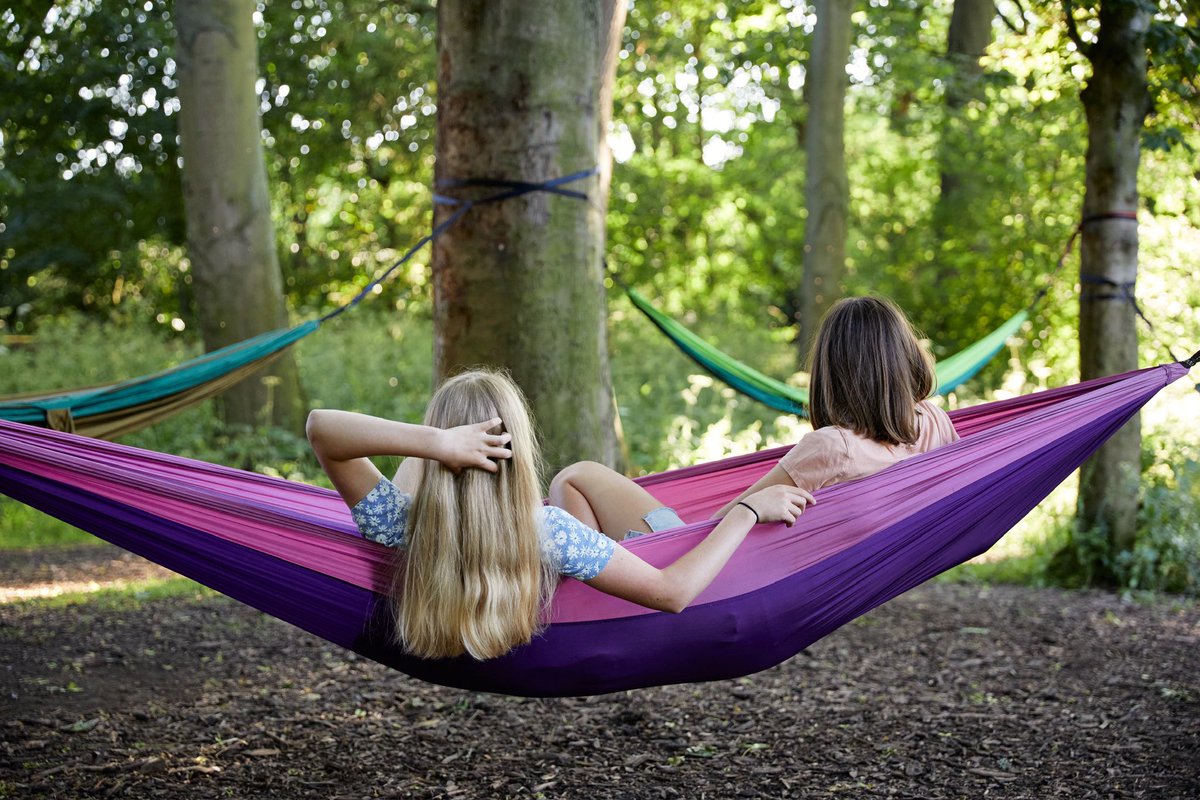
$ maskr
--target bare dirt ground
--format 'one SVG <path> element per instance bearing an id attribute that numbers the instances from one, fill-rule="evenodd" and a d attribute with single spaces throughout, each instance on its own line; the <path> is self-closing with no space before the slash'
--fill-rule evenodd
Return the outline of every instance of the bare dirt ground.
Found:
<path id="1" fill-rule="evenodd" d="M 0 619 L 0 798 L 53 798 L 568 798 L 1126 798 L 1200 798 L 1200 603 L 1168 598 L 1132 603 L 1109 594 L 936 583 L 919 588 L 841 630 L 779 667 L 736 681 L 669 687 L 582 699 L 532 700 L 469 693 L 423 684 L 336 648 L 224 598 L 202 595 L 124 604 L 87 603 L 59 608 L 20 599 L 45 593 L 48 582 L 86 583 L 159 574 L 156 569 L 107 547 L 3 555 Z"/>

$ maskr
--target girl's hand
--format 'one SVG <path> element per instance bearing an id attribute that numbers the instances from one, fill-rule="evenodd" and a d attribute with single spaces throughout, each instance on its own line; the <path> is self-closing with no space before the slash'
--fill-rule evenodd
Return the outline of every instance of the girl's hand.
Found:
<path id="1" fill-rule="evenodd" d="M 437 460 L 456 473 L 464 468 L 478 468 L 493 473 L 498 471 L 498 464 L 492 459 L 511 458 L 512 454 L 511 449 L 504 447 L 512 438 L 508 432 L 496 434 L 487 432 L 502 425 L 501 418 L 494 418 L 484 422 L 460 426 L 443 430 L 440 434 L 440 444 Z"/>
<path id="2" fill-rule="evenodd" d="M 816 502 L 811 493 L 803 489 L 787 485 L 772 485 L 748 496 L 742 502 L 748 504 L 758 515 L 760 522 L 785 522 L 791 527 L 807 506 Z"/>

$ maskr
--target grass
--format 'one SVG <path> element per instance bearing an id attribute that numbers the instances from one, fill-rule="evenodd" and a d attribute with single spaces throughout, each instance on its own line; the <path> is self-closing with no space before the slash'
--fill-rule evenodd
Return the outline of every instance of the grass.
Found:
<path id="1" fill-rule="evenodd" d="M 92 611 L 119 611 L 137 608 L 146 602 L 174 598 L 198 598 L 216 596 L 216 592 L 186 577 L 169 578 L 128 582 L 95 590 L 66 592 L 52 596 L 16 601 L 20 606 L 47 609 L 66 608 L 86 603 Z"/>
<path id="2" fill-rule="evenodd" d="M 0 550 L 65 547 L 83 544 L 99 544 L 100 539 L 23 504 L 5 497 L 0 497 Z"/>

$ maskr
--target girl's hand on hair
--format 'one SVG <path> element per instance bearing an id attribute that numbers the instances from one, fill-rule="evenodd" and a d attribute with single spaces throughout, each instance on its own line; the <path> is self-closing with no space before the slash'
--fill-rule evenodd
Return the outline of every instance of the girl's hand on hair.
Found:
<path id="1" fill-rule="evenodd" d="M 791 526 L 799 517 L 807 506 L 816 502 L 811 493 L 803 489 L 786 485 L 773 485 L 751 494 L 742 501 L 750 506 L 758 516 L 760 522 L 784 522 Z"/>
<path id="2" fill-rule="evenodd" d="M 464 468 L 478 468 L 493 473 L 498 471 L 498 465 L 494 459 L 511 458 L 512 450 L 505 446 L 512 438 L 510 433 L 488 433 L 502 425 L 500 418 L 495 418 L 482 422 L 441 430 L 440 443 L 437 460 L 456 473 Z"/>

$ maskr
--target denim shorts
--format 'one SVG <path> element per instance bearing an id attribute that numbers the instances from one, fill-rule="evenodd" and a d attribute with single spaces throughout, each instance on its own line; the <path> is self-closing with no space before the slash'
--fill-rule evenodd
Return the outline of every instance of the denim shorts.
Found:
<path id="1" fill-rule="evenodd" d="M 667 507 L 660 507 L 651 511 L 642 518 L 646 522 L 652 533 L 682 526 L 686 524 L 679 516 L 674 509 Z M 623 539 L 627 540 L 647 535 L 645 531 L 629 530 Z"/>

